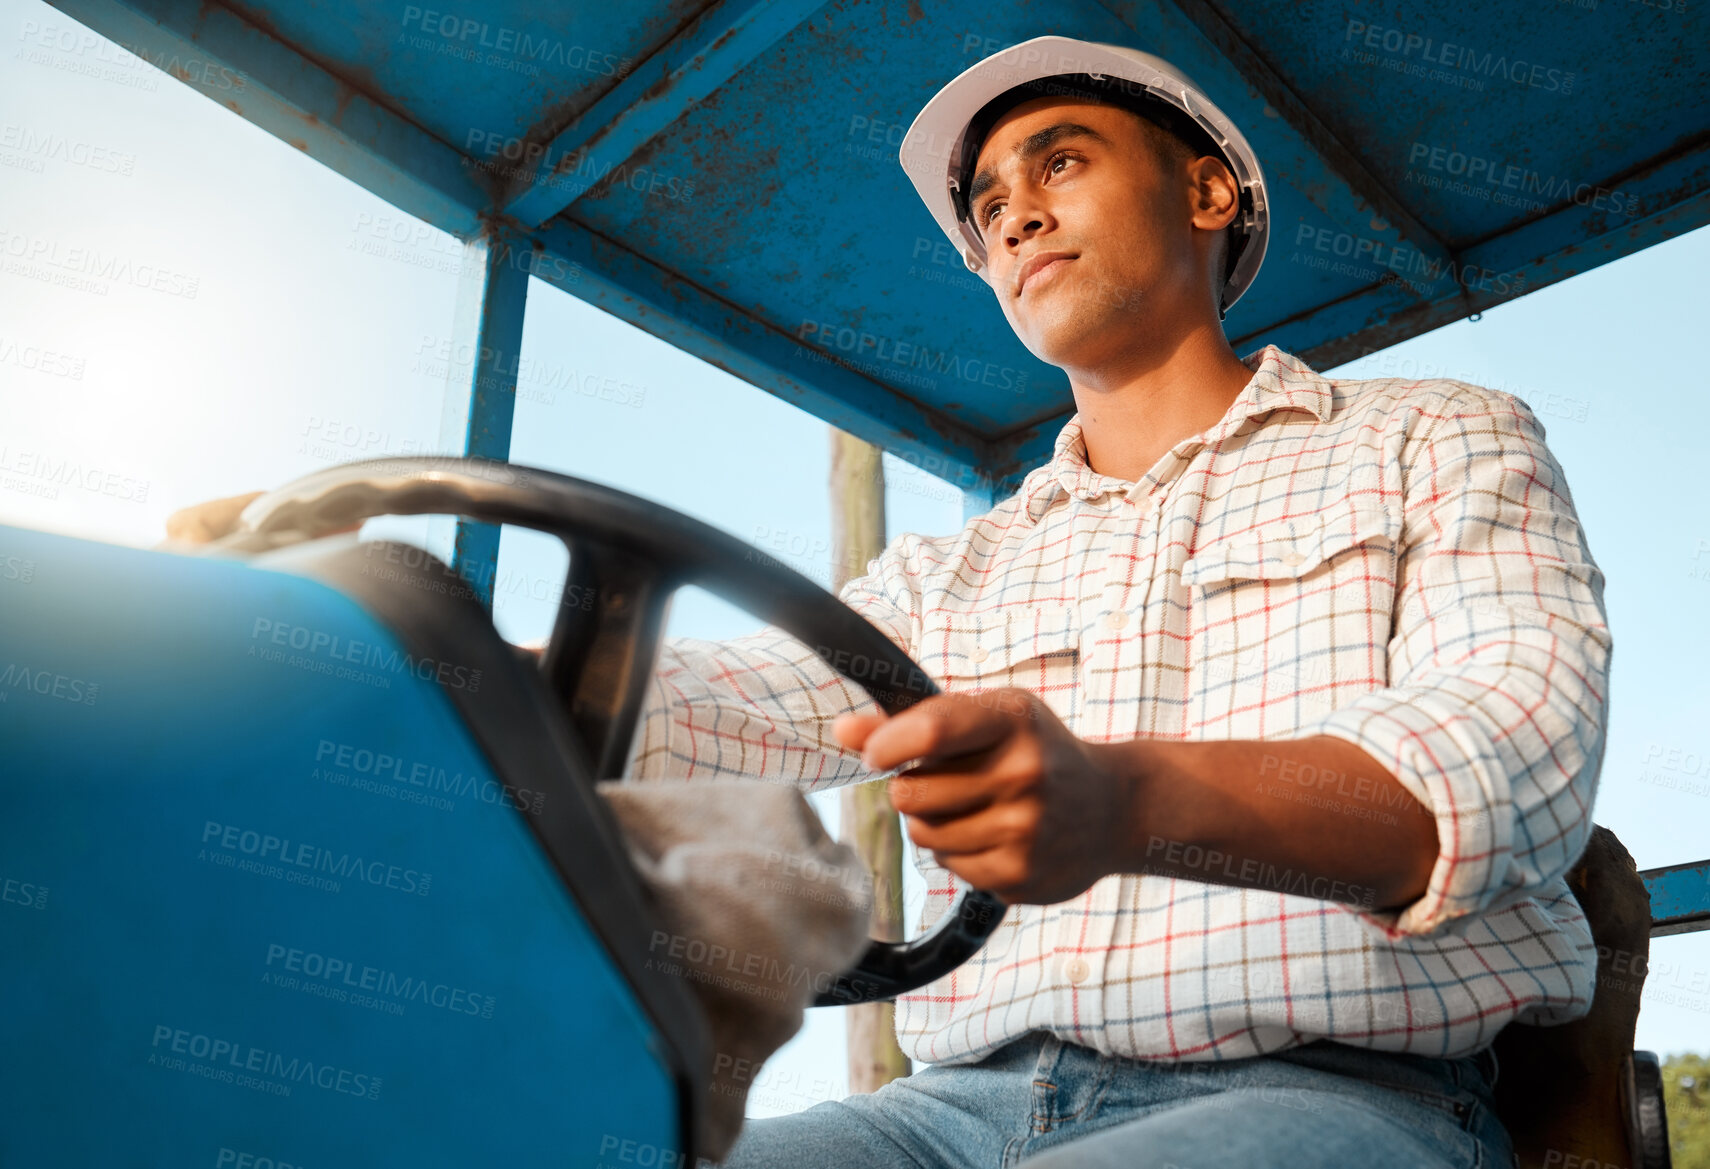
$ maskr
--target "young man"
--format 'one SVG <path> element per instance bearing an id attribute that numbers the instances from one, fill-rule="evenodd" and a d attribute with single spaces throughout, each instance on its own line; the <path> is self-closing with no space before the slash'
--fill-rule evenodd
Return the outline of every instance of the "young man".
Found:
<path id="1" fill-rule="evenodd" d="M 1491 1040 L 1508 1021 L 1565 1022 L 1588 1010 L 1596 960 L 1584 918 L 1561 878 L 1585 845 L 1603 748 L 1609 647 L 1601 586 L 1563 478 L 1529 409 L 1509 396 L 1457 382 L 1328 381 L 1272 345 L 1239 360 L 1222 336 L 1221 311 L 1250 285 L 1264 248 L 1264 179 L 1243 138 L 1191 83 L 1152 57 L 1112 47 L 1044 37 L 975 66 L 933 99 L 904 147 L 904 163 L 941 226 L 966 251 L 1028 349 L 1068 373 L 1078 411 L 1018 492 L 949 538 L 901 537 L 842 593 L 949 691 L 888 720 L 804 648 L 771 630 L 723 644 L 679 640 L 666 647 L 632 770 L 637 778 L 768 777 L 820 788 L 918 761 L 890 786 L 928 880 L 927 920 L 945 911 L 958 878 L 1012 903 L 1003 926 L 960 971 L 898 1002 L 899 1041 L 927 1069 L 869 1095 L 750 1125 L 725 1164 L 748 1167 L 1244 1166 L 1507 1166 L 1508 1138 L 1490 1112 Z"/>

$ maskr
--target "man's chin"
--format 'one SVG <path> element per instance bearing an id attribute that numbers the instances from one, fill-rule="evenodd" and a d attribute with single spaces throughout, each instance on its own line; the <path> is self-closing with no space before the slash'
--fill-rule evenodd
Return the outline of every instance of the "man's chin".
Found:
<path id="1" fill-rule="evenodd" d="M 1023 322 L 1023 327 L 1016 329 L 1017 336 L 1032 355 L 1050 365 L 1062 369 L 1086 365 L 1089 356 L 1107 339 L 1106 333 L 1109 328 L 1123 326 L 1100 317 L 1066 315 L 1043 321 Z M 1129 328 L 1134 327 L 1131 321 L 1126 323 Z"/>

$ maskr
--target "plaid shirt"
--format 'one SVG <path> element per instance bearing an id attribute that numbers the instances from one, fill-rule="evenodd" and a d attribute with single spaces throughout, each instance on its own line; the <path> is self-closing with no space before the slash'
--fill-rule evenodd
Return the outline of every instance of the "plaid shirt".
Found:
<path id="1" fill-rule="evenodd" d="M 1245 359 L 1255 375 L 1217 425 L 1174 446 L 1136 483 L 1091 471 L 1077 419 L 1063 427 L 1051 462 L 1030 472 L 1018 492 L 949 537 L 900 536 L 841 594 L 949 691 L 1015 686 L 1034 692 L 1086 741 L 1343 738 L 1379 760 L 1435 819 L 1441 849 L 1424 896 L 1395 913 L 1328 901 L 1298 874 L 1267 872 L 1262 891 L 1143 872 L 1105 877 L 1068 903 L 1013 907 L 983 950 L 954 973 L 898 1001 L 898 1041 L 919 1062 L 969 1063 L 1034 1029 L 1116 1056 L 1184 1060 L 1250 1057 L 1318 1039 L 1448 1058 L 1484 1048 L 1507 1021 L 1564 1022 L 1588 1011 L 1595 973 L 1594 943 L 1563 876 L 1586 844 L 1604 743 L 1609 639 L 1598 570 L 1539 422 L 1518 399 L 1455 381 L 1328 380 L 1273 346 Z M 835 716 L 874 705 L 794 640 L 771 629 L 723 643 L 675 638 L 665 647 L 632 765 L 634 778 L 768 777 L 816 789 L 869 777 L 829 732 Z M 1348 829 L 1419 811 L 1383 801 L 1371 783 L 1296 767 L 1281 746 L 1255 780 L 1281 800 L 1305 801 Z M 928 888 L 922 927 L 943 915 L 956 879 L 916 851 Z"/>

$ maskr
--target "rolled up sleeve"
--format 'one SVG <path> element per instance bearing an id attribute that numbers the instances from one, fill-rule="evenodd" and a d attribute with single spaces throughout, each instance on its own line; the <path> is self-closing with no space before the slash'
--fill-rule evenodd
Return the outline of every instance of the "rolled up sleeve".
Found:
<path id="1" fill-rule="evenodd" d="M 1462 386 L 1460 392 L 1413 412 L 1399 451 L 1403 511 L 1395 622 L 1388 650 L 1389 684 L 1338 709 L 1309 731 L 1353 742 L 1382 763 L 1435 819 L 1440 849 L 1424 895 L 1396 912 L 1350 910 L 1393 937 L 1454 932 L 1457 921 L 1531 897 L 1562 877 L 1583 851 L 1592 830 L 1591 812 L 1604 748 L 1611 644 L 1603 598 L 1603 576 L 1591 558 L 1562 472 L 1545 445 L 1543 429 L 1523 402 L 1492 391 Z"/>
<path id="2" fill-rule="evenodd" d="M 804 644 L 779 628 L 768 626 L 754 633 L 718 642 L 691 638 L 669 638 L 663 643 L 625 778 L 634 780 L 767 779 L 817 791 L 869 777 L 858 753 L 843 749 L 832 733 L 832 723 L 843 713 L 877 711 L 877 704 L 857 685 L 843 678 Z M 915 627 L 912 592 L 899 542 L 869 565 L 869 575 L 846 582 L 839 597 L 911 654 Z"/>

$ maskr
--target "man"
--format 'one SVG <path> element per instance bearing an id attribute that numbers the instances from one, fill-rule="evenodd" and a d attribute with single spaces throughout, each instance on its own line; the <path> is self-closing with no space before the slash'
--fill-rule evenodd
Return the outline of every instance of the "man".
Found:
<path id="1" fill-rule="evenodd" d="M 1145 53 L 1044 37 L 976 65 L 933 99 L 904 143 L 904 167 L 1031 352 L 1068 373 L 1078 411 L 1017 493 L 948 538 L 899 537 L 842 596 L 905 649 L 949 691 L 887 720 L 808 651 L 772 630 L 722 644 L 680 640 L 666 647 L 633 765 L 637 779 L 761 775 L 819 788 L 906 766 L 890 788 L 927 875 L 929 921 L 953 899 L 956 877 L 1012 904 L 1002 927 L 962 969 L 898 1003 L 898 1040 L 926 1070 L 867 1095 L 750 1125 L 725 1163 L 734 1166 L 1507 1166 L 1509 1139 L 1490 1113 L 1491 1039 L 1508 1021 L 1563 1022 L 1587 1012 L 1596 961 L 1585 920 L 1561 878 L 1585 846 L 1603 747 L 1609 643 L 1601 586 L 1563 478 L 1529 409 L 1509 396 L 1456 382 L 1328 381 L 1273 346 L 1238 360 L 1219 321 L 1258 269 L 1267 214 L 1262 175 L 1244 139 L 1188 80 Z"/>
<path id="2" fill-rule="evenodd" d="M 1348 1167 L 1507 1166 L 1510 1141 L 1490 1111 L 1494 1035 L 1510 1021 L 1567 1022 L 1588 1010 L 1596 961 L 1585 919 L 1561 878 L 1585 846 L 1604 741 L 1609 650 L 1601 586 L 1562 474 L 1524 403 L 1462 382 L 1328 381 L 1273 345 L 1239 360 L 1221 333 L 1221 313 L 1253 284 L 1269 217 L 1262 172 L 1243 137 L 1192 82 L 1145 53 L 1048 36 L 980 62 L 935 96 L 903 143 L 904 168 L 1031 352 L 1067 371 L 1078 411 L 1019 491 L 948 538 L 900 537 L 842 594 L 947 689 L 890 719 L 810 651 L 772 629 L 720 644 L 684 639 L 666 644 L 631 764 L 635 780 L 767 777 L 816 789 L 905 768 L 890 784 L 928 883 L 927 921 L 946 911 L 961 879 L 1011 903 L 1003 925 L 963 968 L 898 1002 L 898 1041 L 926 1069 L 873 1093 L 750 1124 L 724 1164 L 734 1167 Z M 175 518 L 174 535 L 198 540 L 199 511 Z"/>

